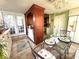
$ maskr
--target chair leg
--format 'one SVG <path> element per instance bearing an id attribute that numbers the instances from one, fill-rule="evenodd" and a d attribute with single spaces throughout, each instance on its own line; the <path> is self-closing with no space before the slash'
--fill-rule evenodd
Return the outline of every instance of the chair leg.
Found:
<path id="1" fill-rule="evenodd" d="M 32 54 L 34 58 L 35 59 L 36 59 L 36 57 L 33 52 Z"/>

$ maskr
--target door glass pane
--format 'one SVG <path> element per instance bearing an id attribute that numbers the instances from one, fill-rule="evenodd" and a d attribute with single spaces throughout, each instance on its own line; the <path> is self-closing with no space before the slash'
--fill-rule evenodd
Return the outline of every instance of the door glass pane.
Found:
<path id="1" fill-rule="evenodd" d="M 11 34 L 15 34 L 15 24 L 14 17 L 11 15 L 5 15 L 4 18 L 4 24 L 6 25 L 3 25 L 7 28 L 10 28 L 10 32 Z"/>
<path id="2" fill-rule="evenodd" d="M 19 32 L 20 33 L 24 32 L 24 26 L 23 17 L 21 16 L 17 16 L 17 25 Z"/>

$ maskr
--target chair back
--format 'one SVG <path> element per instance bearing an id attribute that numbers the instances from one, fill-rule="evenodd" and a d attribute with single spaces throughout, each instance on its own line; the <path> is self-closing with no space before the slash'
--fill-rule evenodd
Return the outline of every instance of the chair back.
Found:
<path id="1" fill-rule="evenodd" d="M 79 50 L 78 48 L 75 54 L 75 59 L 79 59 Z"/>
<path id="2" fill-rule="evenodd" d="M 67 33 L 67 30 L 60 30 L 60 36 L 65 37 Z"/>
<path id="3" fill-rule="evenodd" d="M 34 59 L 45 59 L 37 53 L 32 47 L 29 41 L 28 42 L 28 43 L 31 49 L 31 51 L 34 57 Z"/>
<path id="4" fill-rule="evenodd" d="M 65 37 L 70 36 L 70 31 L 64 30 L 60 30 L 60 35 L 61 37 Z"/>
<path id="5" fill-rule="evenodd" d="M 56 44 L 60 42 L 58 37 L 54 37 L 56 38 L 54 39 Z"/>

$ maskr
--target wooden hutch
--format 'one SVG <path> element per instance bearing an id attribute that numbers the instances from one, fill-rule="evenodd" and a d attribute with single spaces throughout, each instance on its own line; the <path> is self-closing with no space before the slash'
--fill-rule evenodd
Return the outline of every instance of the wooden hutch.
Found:
<path id="1" fill-rule="evenodd" d="M 32 39 L 33 42 L 34 42 L 35 44 L 38 44 L 43 41 L 43 36 L 44 36 L 44 8 L 41 7 L 37 5 L 34 4 L 34 5 L 32 5 L 32 7 L 25 13 L 26 33 L 30 37 L 30 39 Z M 31 34 L 29 35 L 29 32 L 31 32 Z M 28 29 L 30 29 L 28 30 Z M 31 36 L 33 36 L 31 37 Z M 29 31 L 30 30 L 30 31 Z"/>

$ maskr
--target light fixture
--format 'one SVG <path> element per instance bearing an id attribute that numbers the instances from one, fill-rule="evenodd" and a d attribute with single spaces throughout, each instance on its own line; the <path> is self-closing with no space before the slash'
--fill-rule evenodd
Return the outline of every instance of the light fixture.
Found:
<path id="1" fill-rule="evenodd" d="M 54 3 L 54 5 L 56 9 L 60 9 L 64 7 L 65 7 L 65 0 L 56 0 Z"/>
<path id="2" fill-rule="evenodd" d="M 53 5 L 56 9 L 60 9 L 65 7 L 65 4 L 69 1 L 67 0 L 49 0 L 49 2 L 53 3 Z"/>

